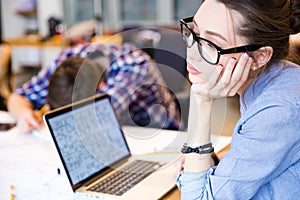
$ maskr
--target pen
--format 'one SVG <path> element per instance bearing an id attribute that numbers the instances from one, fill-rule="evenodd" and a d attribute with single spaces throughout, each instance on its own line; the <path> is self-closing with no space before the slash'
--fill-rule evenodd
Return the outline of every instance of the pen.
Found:
<path id="1" fill-rule="evenodd" d="M 40 119 L 43 115 L 43 113 L 44 115 L 46 111 L 49 110 L 49 105 L 47 104 L 45 104 L 40 110 L 34 113 L 34 117 L 37 119 Z M 28 122 L 27 122 L 30 127 L 33 125 L 31 124 Z"/>
<path id="2" fill-rule="evenodd" d="M 15 187 L 12 185 L 10 185 L 10 200 L 14 200 L 15 195 L 14 192 Z"/>
<path id="3" fill-rule="evenodd" d="M 34 114 L 35 118 L 39 119 L 40 118 L 44 115 L 42 114 L 46 114 L 44 113 L 49 109 L 49 105 L 47 104 L 45 104 L 41 109 Z"/>

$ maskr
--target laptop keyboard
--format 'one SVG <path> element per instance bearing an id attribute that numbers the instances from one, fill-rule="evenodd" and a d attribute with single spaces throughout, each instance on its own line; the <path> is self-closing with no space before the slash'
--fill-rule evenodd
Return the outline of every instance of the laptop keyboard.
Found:
<path id="1" fill-rule="evenodd" d="M 89 191 L 100 192 L 108 194 L 120 196 L 137 184 L 156 170 L 161 166 L 158 162 L 147 161 L 141 160 L 136 160 L 131 163 L 127 166 L 121 170 L 114 173 L 90 188 L 88 189 Z"/>

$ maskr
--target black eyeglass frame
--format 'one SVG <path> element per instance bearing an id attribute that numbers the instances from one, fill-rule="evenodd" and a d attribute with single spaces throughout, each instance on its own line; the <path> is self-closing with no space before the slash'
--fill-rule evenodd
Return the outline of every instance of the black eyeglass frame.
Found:
<path id="1" fill-rule="evenodd" d="M 198 44 L 198 49 L 201 56 L 205 61 L 213 65 L 217 64 L 219 62 L 220 58 L 221 55 L 235 53 L 247 52 L 251 52 L 255 51 L 264 46 L 265 45 L 260 44 L 248 45 L 240 46 L 232 48 L 227 49 L 223 49 L 210 41 L 204 38 L 197 36 L 195 32 L 189 27 L 187 23 L 189 23 L 193 22 L 194 16 L 191 16 L 191 17 L 180 19 L 181 31 L 183 39 L 187 47 L 189 48 L 193 46 L 196 41 Z M 213 62 L 215 63 L 209 61 L 204 57 L 203 56 L 200 49 L 201 43 L 198 41 L 203 40 L 216 48 L 218 55 L 216 62 Z M 183 33 L 183 26 L 184 26 L 192 33 L 193 37 L 193 41 L 191 45 L 188 45 L 186 41 L 185 42 L 185 37 Z"/>

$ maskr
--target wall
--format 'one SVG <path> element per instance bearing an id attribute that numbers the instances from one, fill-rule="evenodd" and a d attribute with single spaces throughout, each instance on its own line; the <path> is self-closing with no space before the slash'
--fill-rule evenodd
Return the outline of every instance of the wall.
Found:
<path id="1" fill-rule="evenodd" d="M 63 19 L 63 2 L 60 0 L 37 0 L 38 12 L 38 18 L 39 34 L 42 36 L 47 36 L 48 32 L 48 19 L 52 16 L 58 18 Z"/>
<path id="2" fill-rule="evenodd" d="M 22 3 L 26 2 L 26 0 L 1 0 L 1 15 L 2 29 L 3 27 L 2 34 L 3 40 L 10 38 L 14 38 L 23 36 L 26 28 L 27 18 L 19 15 L 15 13 L 15 9 Z M 63 8 L 61 0 L 37 0 L 37 17 L 39 29 L 39 35 L 44 36 L 48 35 L 48 23 L 47 21 L 49 17 L 54 16 L 61 18 L 63 17 Z"/>
<path id="3" fill-rule="evenodd" d="M 26 18 L 23 17 L 16 14 L 15 13 L 15 8 L 22 2 L 24 1 L 20 0 L 1 0 L 2 8 L 1 6 L 2 26 L 3 30 L 2 35 L 3 39 L 17 37 L 23 34 L 26 27 Z"/>

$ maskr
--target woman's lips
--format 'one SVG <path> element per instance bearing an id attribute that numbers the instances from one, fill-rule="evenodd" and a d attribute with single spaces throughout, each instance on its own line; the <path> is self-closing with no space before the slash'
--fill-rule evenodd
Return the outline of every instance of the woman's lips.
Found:
<path id="1" fill-rule="evenodd" d="M 189 73 L 189 77 L 190 81 L 194 84 L 198 83 L 199 84 L 203 84 L 205 82 L 202 76 L 201 77 L 201 72 L 200 72 L 192 65 L 188 63 L 187 66 L 187 70 Z"/>
<path id="2" fill-rule="evenodd" d="M 187 71 L 192 74 L 196 75 L 200 74 L 200 72 L 194 68 L 191 64 L 187 64 Z"/>

